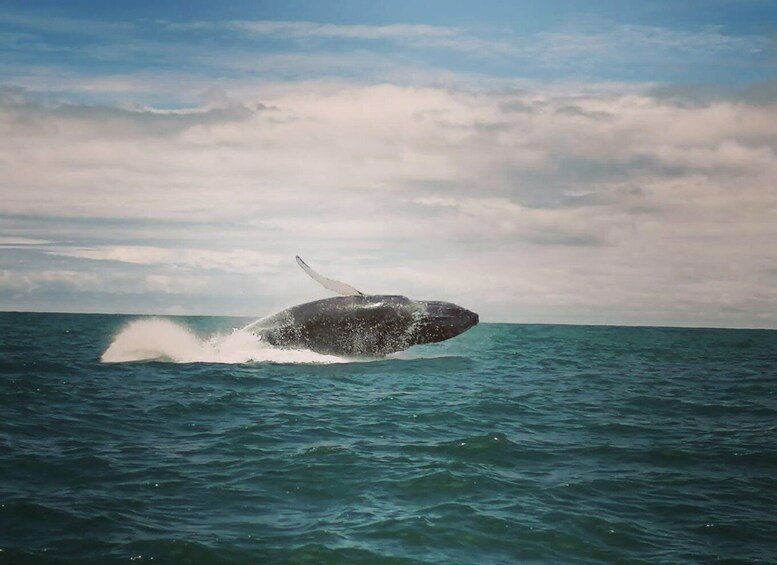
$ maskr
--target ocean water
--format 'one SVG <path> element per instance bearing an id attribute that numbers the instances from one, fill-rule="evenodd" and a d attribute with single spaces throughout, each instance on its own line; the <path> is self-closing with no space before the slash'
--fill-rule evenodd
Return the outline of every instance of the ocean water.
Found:
<path id="1" fill-rule="evenodd" d="M 768 331 L 483 324 L 453 340 L 377 361 L 355 362 L 307 353 L 264 349 L 239 328 L 250 320 L 223 318 L 136 319 L 128 316 L 0 313 L 0 563 L 180 563 L 203 564 L 308 563 L 776 563 L 777 552 L 777 331 Z"/>

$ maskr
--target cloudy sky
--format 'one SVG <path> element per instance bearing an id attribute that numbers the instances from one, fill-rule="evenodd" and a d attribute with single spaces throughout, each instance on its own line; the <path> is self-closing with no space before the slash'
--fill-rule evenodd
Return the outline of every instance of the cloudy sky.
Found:
<path id="1" fill-rule="evenodd" d="M 368 292 L 453 301 L 479 312 L 485 321 L 589 323 L 777 328 L 777 4 L 768 0 L 465 2 L 438 1 L 122 2 L 0 1 L 0 310 L 258 315 L 329 295 L 297 269 L 293 256 L 300 253 L 316 270 Z"/>

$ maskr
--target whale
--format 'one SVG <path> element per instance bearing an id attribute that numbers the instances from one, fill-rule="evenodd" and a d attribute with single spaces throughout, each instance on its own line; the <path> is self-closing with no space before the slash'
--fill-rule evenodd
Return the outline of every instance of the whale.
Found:
<path id="1" fill-rule="evenodd" d="M 415 345 L 437 343 L 456 337 L 479 323 L 478 314 L 450 302 L 431 300 L 414 300 L 401 295 L 375 295 L 365 294 L 348 284 L 319 275 L 297 255 L 296 262 L 309 276 L 326 288 L 341 295 L 294 306 L 250 324 L 245 327 L 263 341 L 275 347 L 294 349 L 306 349 L 322 354 L 351 357 L 381 357 L 407 349 Z"/>

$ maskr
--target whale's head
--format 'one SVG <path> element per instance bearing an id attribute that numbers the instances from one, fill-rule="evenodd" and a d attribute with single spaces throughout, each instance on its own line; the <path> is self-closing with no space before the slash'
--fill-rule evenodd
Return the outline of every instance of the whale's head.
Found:
<path id="1" fill-rule="evenodd" d="M 416 323 L 414 333 L 415 343 L 419 344 L 440 342 L 456 336 L 478 324 L 479 320 L 478 314 L 452 303 L 439 301 L 416 301 L 422 306 L 423 314 Z"/>

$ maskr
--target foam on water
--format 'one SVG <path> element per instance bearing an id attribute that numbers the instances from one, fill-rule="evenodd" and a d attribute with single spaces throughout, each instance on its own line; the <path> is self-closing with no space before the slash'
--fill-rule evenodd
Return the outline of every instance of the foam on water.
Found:
<path id="1" fill-rule="evenodd" d="M 350 361 L 336 356 L 319 354 L 308 350 L 294 350 L 272 347 L 250 331 L 250 325 L 241 329 L 236 329 L 228 334 L 216 334 L 205 339 L 200 338 L 184 325 L 162 318 L 145 318 L 130 322 L 117 335 L 101 357 L 102 362 L 113 363 L 156 360 L 178 363 L 220 363 L 235 364 L 257 362 L 284 363 L 341 363 Z"/>

